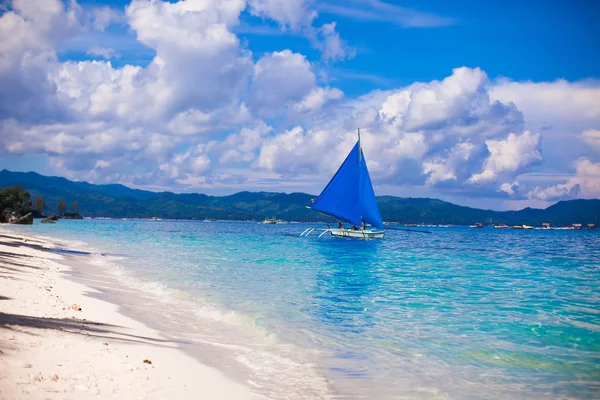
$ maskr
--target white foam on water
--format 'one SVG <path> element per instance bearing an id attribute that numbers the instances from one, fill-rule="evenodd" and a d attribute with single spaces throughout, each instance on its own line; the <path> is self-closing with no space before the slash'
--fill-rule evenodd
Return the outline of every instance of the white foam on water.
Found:
<path id="1" fill-rule="evenodd" d="M 89 263 L 102 269 L 131 291 L 136 291 L 137 301 L 128 301 L 126 307 L 131 307 L 136 316 L 145 322 L 149 321 L 168 337 L 191 343 L 183 348 L 204 362 L 217 368 L 228 365 L 228 373 L 244 382 L 251 381 L 255 391 L 273 398 L 290 399 L 298 398 L 309 399 L 326 399 L 331 397 L 331 390 L 327 381 L 311 361 L 315 356 L 314 352 L 281 342 L 277 336 L 255 322 L 263 315 L 247 315 L 229 310 L 211 300 L 175 289 L 159 281 L 147 280 L 133 272 L 122 264 L 126 257 L 109 255 L 105 256 L 97 251 L 88 256 Z"/>

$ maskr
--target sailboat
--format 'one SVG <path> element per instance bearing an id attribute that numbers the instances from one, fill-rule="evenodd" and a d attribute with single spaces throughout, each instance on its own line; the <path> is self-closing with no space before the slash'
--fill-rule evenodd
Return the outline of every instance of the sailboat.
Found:
<path id="1" fill-rule="evenodd" d="M 336 173 L 321 193 L 308 208 L 337 218 L 339 222 L 338 228 L 327 228 L 319 237 L 328 232 L 337 237 L 370 238 L 382 238 L 385 232 L 385 226 L 380 215 L 374 191 L 360 142 L 360 131 L 358 131 L 358 140 Z M 300 236 L 307 236 L 317 228 L 308 228 Z M 344 223 L 348 224 L 352 227 L 343 227 Z M 367 228 L 368 224 L 372 228 Z"/>

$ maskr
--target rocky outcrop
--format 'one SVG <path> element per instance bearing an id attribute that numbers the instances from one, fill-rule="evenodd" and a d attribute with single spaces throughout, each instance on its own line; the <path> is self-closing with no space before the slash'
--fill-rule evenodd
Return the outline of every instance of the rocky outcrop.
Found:
<path id="1" fill-rule="evenodd" d="M 83 219 L 83 217 L 77 213 L 73 212 L 66 212 L 68 213 L 64 213 L 64 215 L 60 218 L 67 219 Z"/>
<path id="2" fill-rule="evenodd" d="M 53 214 L 48 215 L 45 219 L 41 220 L 41 223 L 54 223 L 58 221 L 58 216 L 57 216 Z"/>
<path id="3" fill-rule="evenodd" d="M 7 217 L 7 222 L 11 224 L 33 224 L 33 214 L 29 213 L 21 217 L 18 213 L 13 212 Z"/>

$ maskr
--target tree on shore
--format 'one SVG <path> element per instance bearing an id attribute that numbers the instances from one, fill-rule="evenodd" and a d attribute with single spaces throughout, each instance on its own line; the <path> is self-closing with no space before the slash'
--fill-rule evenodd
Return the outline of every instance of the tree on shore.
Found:
<path id="1" fill-rule="evenodd" d="M 76 200 L 71 203 L 71 208 L 74 213 L 77 213 L 78 209 L 78 201 Z"/>
<path id="2" fill-rule="evenodd" d="M 42 215 L 45 208 L 45 201 L 44 197 L 40 195 L 36 195 L 34 199 L 35 209 Z"/>
<path id="3" fill-rule="evenodd" d="M 59 200 L 57 203 L 56 208 L 59 215 L 65 214 L 64 213 L 67 207 L 66 202 L 62 200 Z"/>
<path id="4" fill-rule="evenodd" d="M 21 216 L 24 216 L 32 211 L 32 205 L 29 193 L 20 185 L 16 185 L 14 186 L 5 188 L 0 191 L 0 222 L 5 221 L 5 214 L 13 212 Z"/>

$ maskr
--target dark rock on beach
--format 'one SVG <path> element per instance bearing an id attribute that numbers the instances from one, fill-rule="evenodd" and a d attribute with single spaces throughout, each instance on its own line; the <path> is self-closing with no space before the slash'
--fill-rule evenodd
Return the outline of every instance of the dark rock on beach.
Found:
<path id="1" fill-rule="evenodd" d="M 29 213 L 23 216 L 18 215 L 18 214 L 14 212 L 12 213 L 11 213 L 7 219 L 8 223 L 13 224 L 22 224 L 24 225 L 29 224 L 33 224 L 33 214 Z"/>
<path id="2" fill-rule="evenodd" d="M 83 217 L 79 214 L 75 212 L 67 212 L 60 218 L 67 219 L 83 219 Z"/>
<path id="3" fill-rule="evenodd" d="M 41 223 L 54 223 L 58 221 L 58 216 L 57 216 L 54 214 L 50 214 L 50 215 L 45 218 L 46 219 L 41 220 Z"/>

